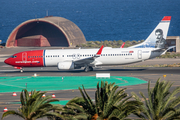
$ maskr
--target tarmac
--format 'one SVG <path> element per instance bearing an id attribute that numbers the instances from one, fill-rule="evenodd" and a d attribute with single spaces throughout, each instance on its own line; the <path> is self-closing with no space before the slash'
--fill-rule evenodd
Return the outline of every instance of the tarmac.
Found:
<path id="1" fill-rule="evenodd" d="M 159 77 L 163 80 L 170 81 L 174 83 L 171 89 L 173 89 L 176 87 L 180 86 L 180 67 L 159 67 L 161 68 L 155 67 L 134 67 L 128 66 L 130 67 L 122 66 L 107 66 L 94 68 L 94 71 L 87 72 L 87 73 L 83 71 L 83 69 L 78 70 L 74 70 L 58 71 L 57 68 L 46 67 L 44 68 L 25 68 L 23 73 L 22 73 L 18 70 L 14 69 L 14 68 L 3 63 L 4 60 L 9 56 L 17 52 L 23 51 L 24 49 L 22 48 L 2 48 L 4 49 L 0 49 L 0 77 L 11 77 L 28 76 L 32 76 L 36 73 L 39 76 L 55 76 L 59 77 L 66 76 L 95 76 L 97 72 L 98 73 L 110 73 L 111 76 L 115 76 L 134 77 L 143 80 L 147 82 L 149 81 L 151 82 L 151 86 L 152 88 Z M 18 107 L 20 107 L 20 104 L 17 104 L 19 101 L 20 92 L 17 92 L 17 96 L 12 96 L 12 95 L 11 91 L 10 93 L 0 93 L 0 116 L 2 116 L 4 107 L 7 107 L 9 111 L 10 109 L 17 110 Z M 47 91 L 46 95 L 50 95 L 55 94 L 57 99 L 61 101 L 69 100 L 77 96 L 81 96 L 81 95 L 78 89 L 74 89 L 72 90 L 57 90 Z M 180 63 L 180 59 L 151 59 L 146 61 L 138 63 L 132 64 L 131 63 L 132 66 L 137 65 L 148 65 L 165 64 L 169 64 Z M 126 86 L 122 86 L 119 88 L 123 87 L 127 88 L 126 91 L 129 95 L 132 91 L 138 94 L 140 90 L 141 91 L 147 96 L 147 83 L 143 84 Z M 95 93 L 96 88 L 92 88 L 90 89 L 86 89 L 87 92 L 92 99 L 94 99 Z M 11 116 L 8 117 L 3 120 L 10 120 L 12 119 L 17 120 L 21 120 L 17 117 Z M 30 50 L 30 48 L 25 48 L 28 50 Z M 134 115 L 130 117 L 134 118 Z M 45 117 L 43 120 L 47 120 Z"/>

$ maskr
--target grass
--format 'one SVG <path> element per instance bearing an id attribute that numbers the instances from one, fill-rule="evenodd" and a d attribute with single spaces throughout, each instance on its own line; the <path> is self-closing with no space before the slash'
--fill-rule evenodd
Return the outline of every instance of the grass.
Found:
<path id="1" fill-rule="evenodd" d="M 155 58 L 180 58 L 180 53 L 170 52 L 166 52 L 165 54 L 158 57 Z"/>
<path id="2" fill-rule="evenodd" d="M 118 48 L 122 45 L 124 41 L 120 40 L 116 41 L 117 40 L 111 41 L 106 40 L 104 41 L 87 41 L 86 44 L 81 44 L 76 46 L 76 47 L 80 47 L 93 48 L 99 48 L 103 45 L 106 47 Z M 125 46 L 123 47 L 127 47 L 138 44 L 143 42 L 144 40 L 137 41 L 133 40 L 134 41 L 125 41 Z"/>

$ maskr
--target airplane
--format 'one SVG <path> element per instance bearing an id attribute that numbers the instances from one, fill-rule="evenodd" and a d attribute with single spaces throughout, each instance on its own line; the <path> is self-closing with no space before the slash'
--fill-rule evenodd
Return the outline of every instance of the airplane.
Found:
<path id="1" fill-rule="evenodd" d="M 126 48 L 114 48 L 101 46 L 101 48 L 99 49 L 67 49 L 45 50 L 39 50 L 25 51 L 17 53 L 13 55 L 9 58 L 4 61 L 7 64 L 13 66 L 17 69 L 21 69 L 22 72 L 23 67 L 56 67 L 60 70 L 66 70 L 79 69 L 83 67 L 85 72 L 92 71 L 93 71 L 93 67 L 99 66 L 116 65 L 121 65 L 139 62 L 153 58 L 159 56 L 163 54 L 169 49 L 165 47 L 165 41 L 169 27 L 170 22 L 171 20 L 171 16 L 165 16 L 147 38 L 145 41 L 139 44 Z"/>

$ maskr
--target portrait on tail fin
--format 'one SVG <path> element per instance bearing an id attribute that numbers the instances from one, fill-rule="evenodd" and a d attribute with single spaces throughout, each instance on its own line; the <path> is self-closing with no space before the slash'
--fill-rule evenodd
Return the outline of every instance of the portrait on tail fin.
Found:
<path id="1" fill-rule="evenodd" d="M 155 48 L 165 48 L 166 41 L 163 37 L 163 30 L 161 29 L 157 29 L 155 32 L 156 37 L 156 41 Z"/>

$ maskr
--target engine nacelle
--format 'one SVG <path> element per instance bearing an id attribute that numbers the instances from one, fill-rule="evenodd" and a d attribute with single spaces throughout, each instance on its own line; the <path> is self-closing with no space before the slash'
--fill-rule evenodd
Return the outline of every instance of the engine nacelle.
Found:
<path id="1" fill-rule="evenodd" d="M 74 69 L 74 63 L 72 62 L 60 62 L 59 61 L 58 66 L 59 71 L 60 69 L 64 69 L 69 70 L 70 69 Z"/>

